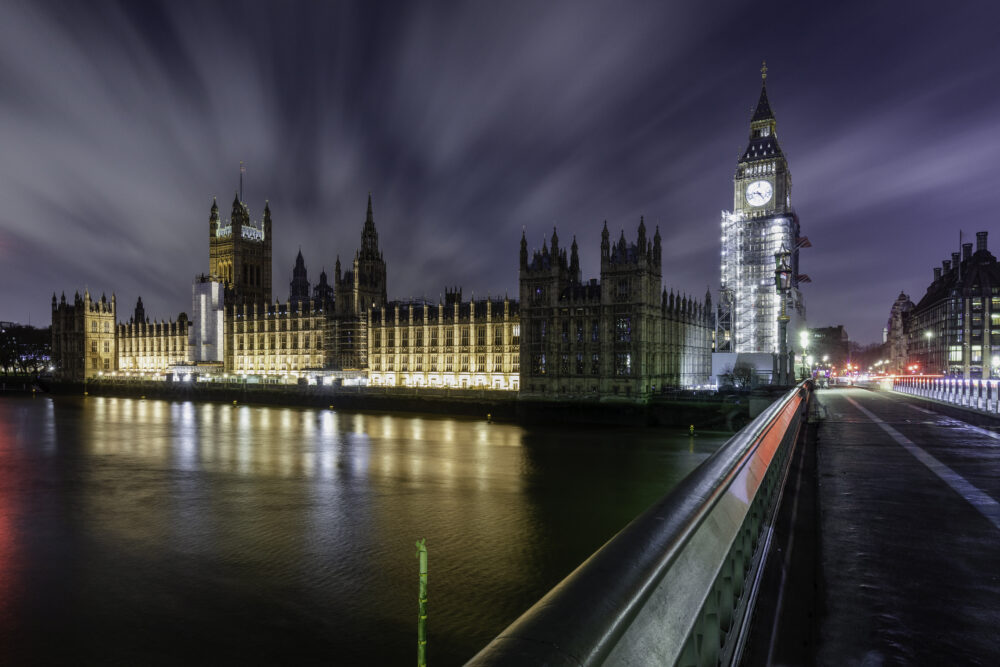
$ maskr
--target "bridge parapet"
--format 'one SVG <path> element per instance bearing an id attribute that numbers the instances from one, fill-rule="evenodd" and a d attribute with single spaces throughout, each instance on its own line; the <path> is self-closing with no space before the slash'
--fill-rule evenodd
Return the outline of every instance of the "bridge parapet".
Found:
<path id="1" fill-rule="evenodd" d="M 746 640 L 745 626 L 756 595 L 759 574 L 770 536 L 769 526 L 782 489 L 790 455 L 803 424 L 813 385 L 809 381 L 791 390 L 726 443 L 663 498 L 628 525 L 475 656 L 469 665 L 560 665 L 633 664 L 712 665 L 737 659 Z"/>
<path id="2" fill-rule="evenodd" d="M 892 378 L 891 389 L 895 391 L 995 414 L 1000 413 L 1000 401 L 997 396 L 1000 391 L 1000 380 L 968 379 L 949 377 L 904 376 Z"/>

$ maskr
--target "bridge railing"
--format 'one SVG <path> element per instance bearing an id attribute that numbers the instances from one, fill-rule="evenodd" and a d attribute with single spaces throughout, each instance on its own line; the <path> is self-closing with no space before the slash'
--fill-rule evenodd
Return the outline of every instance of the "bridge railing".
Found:
<path id="1" fill-rule="evenodd" d="M 607 663 L 682 665 L 713 665 L 738 658 L 746 638 L 745 623 L 755 597 L 760 567 L 770 536 L 769 525 L 782 488 L 792 449 L 804 422 L 812 385 L 805 382 L 784 395 L 713 454 L 662 499 L 628 525 L 476 655 L 469 665 L 593 665 Z"/>
<path id="2" fill-rule="evenodd" d="M 1000 413 L 1000 402 L 997 397 L 1000 390 L 1000 381 L 996 380 L 971 379 L 940 377 L 910 376 L 893 378 L 891 387 L 893 391 L 909 394 L 993 413 Z"/>

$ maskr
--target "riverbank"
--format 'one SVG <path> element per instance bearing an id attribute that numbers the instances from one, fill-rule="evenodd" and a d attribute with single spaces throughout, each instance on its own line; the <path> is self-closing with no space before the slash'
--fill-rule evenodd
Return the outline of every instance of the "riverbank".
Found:
<path id="1" fill-rule="evenodd" d="M 177 383 L 98 380 L 85 383 L 50 383 L 44 387 L 55 394 L 81 394 L 86 391 L 89 395 L 249 404 L 329 407 L 345 411 L 432 414 L 490 419 L 494 421 L 528 424 L 570 424 L 621 425 L 682 428 L 687 429 L 693 424 L 697 430 L 721 430 L 736 431 L 749 421 L 751 413 L 750 399 L 746 396 L 729 398 L 713 395 L 672 395 L 656 396 L 645 402 L 617 399 L 571 399 L 541 400 L 521 398 L 517 393 L 491 390 L 388 387 L 345 387 L 224 383 Z"/>

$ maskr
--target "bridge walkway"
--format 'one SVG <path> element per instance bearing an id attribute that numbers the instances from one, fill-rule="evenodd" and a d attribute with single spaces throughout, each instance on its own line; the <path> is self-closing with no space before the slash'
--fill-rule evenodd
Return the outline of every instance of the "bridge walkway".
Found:
<path id="1" fill-rule="evenodd" d="M 857 389 L 818 390 L 813 407 L 816 464 L 819 537 L 816 552 L 819 586 L 815 661 L 822 665 L 881 664 L 1000 664 L 1000 502 L 1000 435 L 913 404 L 896 395 Z"/>

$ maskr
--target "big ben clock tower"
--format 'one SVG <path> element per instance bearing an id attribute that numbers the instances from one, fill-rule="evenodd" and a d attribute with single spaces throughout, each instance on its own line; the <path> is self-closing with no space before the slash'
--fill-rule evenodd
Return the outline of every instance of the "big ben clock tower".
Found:
<path id="1" fill-rule="evenodd" d="M 778 143 L 776 121 L 766 90 L 767 66 L 761 68 L 761 92 L 750 122 L 749 141 L 737 163 L 734 179 L 733 211 L 724 211 L 722 217 L 722 282 L 716 348 L 720 352 L 773 354 L 778 351 L 778 319 L 781 304 L 774 284 L 775 254 L 787 250 L 792 270 L 792 279 L 785 310 L 792 319 L 789 329 L 797 343 L 798 333 L 804 325 L 804 305 L 798 288 L 799 274 L 798 250 L 808 242 L 799 236 L 799 222 L 791 204 L 791 176 L 787 161 Z"/>

